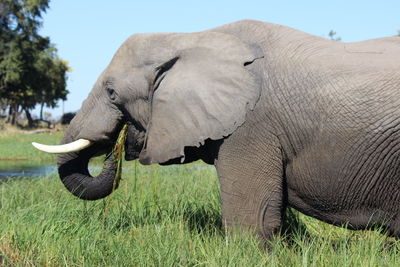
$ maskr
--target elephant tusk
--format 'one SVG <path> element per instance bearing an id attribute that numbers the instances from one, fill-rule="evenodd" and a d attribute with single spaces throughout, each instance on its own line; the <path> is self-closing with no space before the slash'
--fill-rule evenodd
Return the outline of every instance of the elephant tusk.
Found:
<path id="1" fill-rule="evenodd" d="M 32 142 L 32 145 L 39 150 L 50 153 L 63 153 L 76 152 L 88 147 L 92 144 L 92 142 L 88 140 L 84 139 L 79 139 L 75 141 L 67 144 L 59 145 L 45 145 L 34 142 Z"/>

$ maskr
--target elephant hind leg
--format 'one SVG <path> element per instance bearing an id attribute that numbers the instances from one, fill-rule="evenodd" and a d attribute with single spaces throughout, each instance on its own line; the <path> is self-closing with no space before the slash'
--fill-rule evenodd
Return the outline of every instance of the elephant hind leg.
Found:
<path id="1" fill-rule="evenodd" d="M 237 226 L 255 229 L 263 240 L 270 239 L 280 228 L 286 205 L 283 192 L 283 173 L 282 154 L 277 142 L 271 143 L 272 138 L 268 139 L 268 143 L 259 142 L 254 138 L 250 141 L 237 141 L 233 138 L 227 139 L 221 147 L 216 166 L 221 186 L 221 196 L 223 221 L 225 226 Z"/>

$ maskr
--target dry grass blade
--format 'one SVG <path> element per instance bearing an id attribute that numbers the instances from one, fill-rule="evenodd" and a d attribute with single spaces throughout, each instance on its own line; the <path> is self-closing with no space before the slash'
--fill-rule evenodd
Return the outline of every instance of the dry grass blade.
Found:
<path id="1" fill-rule="evenodd" d="M 125 124 L 121 130 L 118 137 L 115 145 L 112 152 L 115 162 L 117 165 L 116 175 L 115 175 L 113 187 L 113 191 L 116 189 L 121 179 L 122 169 L 122 157 L 124 150 L 124 146 L 127 134 L 128 127 L 129 126 Z"/>

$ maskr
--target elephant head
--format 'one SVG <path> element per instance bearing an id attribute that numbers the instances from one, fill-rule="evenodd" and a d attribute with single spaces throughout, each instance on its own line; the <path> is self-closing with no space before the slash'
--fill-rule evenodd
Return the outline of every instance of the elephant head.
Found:
<path id="1" fill-rule="evenodd" d="M 112 157 L 107 158 L 101 174 L 95 178 L 90 176 L 87 166 L 91 157 L 108 152 L 112 149 L 122 125 L 127 123 L 129 127 L 126 143 L 126 160 L 133 160 L 138 158 L 142 164 L 164 163 L 170 161 L 185 162 L 185 147 L 201 147 L 206 140 L 218 140 L 228 136 L 245 121 L 247 111 L 254 108 L 261 91 L 261 79 L 252 63 L 258 58 L 262 58 L 262 52 L 258 45 L 245 42 L 232 35 L 218 32 L 208 31 L 206 32 L 179 34 L 148 34 L 132 35 L 118 50 L 109 65 L 98 79 L 92 90 L 68 128 L 62 141 L 63 146 L 45 147 L 47 151 L 51 150 L 59 154 L 57 163 L 60 177 L 67 189 L 80 198 L 91 200 L 102 198 L 111 193 L 116 169 Z"/>

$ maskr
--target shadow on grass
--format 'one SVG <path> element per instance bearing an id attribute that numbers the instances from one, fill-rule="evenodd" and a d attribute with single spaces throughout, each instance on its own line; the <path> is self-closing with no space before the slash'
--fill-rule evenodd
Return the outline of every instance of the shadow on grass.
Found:
<path id="1" fill-rule="evenodd" d="M 151 202 L 145 202 L 140 205 L 140 207 L 136 206 L 128 205 L 122 208 L 117 212 L 110 213 L 106 211 L 107 204 L 100 210 L 97 211 L 98 220 L 103 221 L 105 227 L 110 231 L 114 232 L 127 231 L 132 228 L 154 225 L 167 224 L 178 222 L 184 223 L 187 227 L 189 231 L 196 233 L 214 234 L 219 232 L 223 233 L 221 216 L 219 210 L 209 205 L 199 205 L 196 203 L 188 203 L 180 209 L 175 208 L 171 208 L 171 205 L 158 205 Z M 90 214 L 85 214 L 84 217 L 90 216 Z"/>
<path id="2" fill-rule="evenodd" d="M 215 234 L 224 235 L 225 233 L 221 216 L 220 211 L 207 205 L 188 204 L 186 207 L 181 210 L 172 210 L 165 207 L 155 207 L 151 205 L 143 205 L 140 211 L 133 209 L 127 209 L 112 218 L 107 219 L 105 222 L 110 231 L 116 231 L 127 230 L 133 227 L 141 227 L 147 225 L 151 225 L 160 224 L 164 222 L 172 222 L 181 220 L 187 227 L 189 231 L 199 234 L 213 235 Z M 300 236 L 304 239 L 310 239 L 311 235 L 304 224 L 300 219 L 298 213 L 290 209 L 288 209 L 279 235 L 284 238 L 285 242 L 293 243 L 293 237 Z"/>
<path id="3" fill-rule="evenodd" d="M 219 212 L 215 210 L 210 210 L 205 207 L 207 206 L 201 206 L 193 209 L 189 209 L 185 210 L 183 214 L 183 218 L 186 224 L 190 231 L 197 233 L 223 233 L 222 226 L 222 220 L 221 216 Z"/>
<path id="4" fill-rule="evenodd" d="M 284 237 L 289 242 L 291 242 L 294 236 L 300 236 L 308 238 L 311 236 L 307 229 L 305 225 L 300 219 L 298 212 L 297 212 L 290 208 L 288 208 L 285 213 L 282 226 L 280 230 L 280 235 Z"/>
<path id="5" fill-rule="evenodd" d="M 337 228 L 341 228 L 340 232 L 333 235 L 331 231 L 322 231 L 317 234 L 309 231 L 305 223 L 300 219 L 299 212 L 298 212 L 290 208 L 286 212 L 284 222 L 280 232 L 280 236 L 283 237 L 283 241 L 292 249 L 302 249 L 304 245 L 317 244 L 328 244 L 329 247 L 335 251 L 340 252 L 341 250 L 359 246 L 361 241 L 366 247 L 371 246 L 375 247 L 382 253 L 399 253 L 400 244 L 399 240 L 389 236 L 387 230 L 384 226 L 376 224 L 372 224 L 364 230 L 354 230 L 348 225 L 337 226 L 331 225 L 328 227 Z"/>

